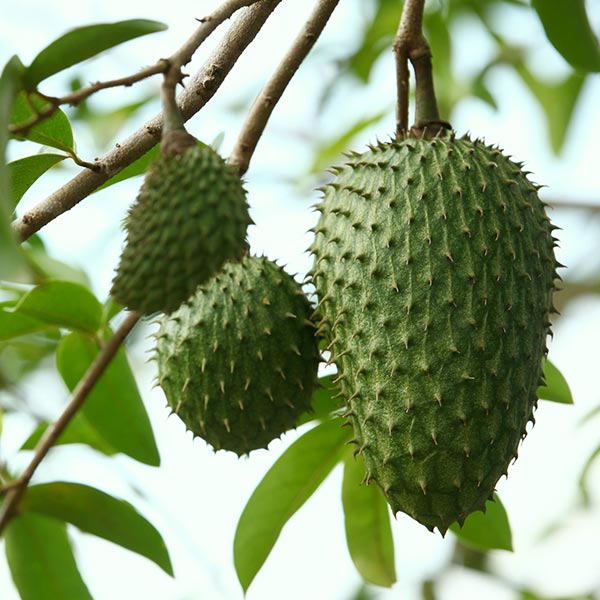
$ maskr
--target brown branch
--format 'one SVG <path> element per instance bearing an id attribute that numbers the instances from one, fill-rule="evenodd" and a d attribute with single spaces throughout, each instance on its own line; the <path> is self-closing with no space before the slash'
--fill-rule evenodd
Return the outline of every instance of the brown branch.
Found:
<path id="1" fill-rule="evenodd" d="M 79 410 L 93 388 L 117 353 L 127 336 L 139 320 L 141 315 L 132 311 L 126 318 L 114 334 L 106 343 L 74 390 L 70 402 L 57 420 L 47 428 L 35 449 L 33 458 L 23 473 L 15 481 L 8 483 L 8 491 L 0 510 L 0 534 L 14 514 L 20 500 L 37 468 Z"/>
<path id="2" fill-rule="evenodd" d="M 551 208 L 580 210 L 584 211 L 595 212 L 595 213 L 600 212 L 600 203 L 596 202 L 575 201 L 552 199 L 548 199 L 544 198 L 544 202 L 546 202 Z"/>
<path id="3" fill-rule="evenodd" d="M 275 72 L 262 90 L 246 119 L 236 144 L 228 161 L 236 170 L 240 176 L 246 172 L 253 154 L 260 138 L 274 109 L 292 78 L 316 42 L 340 0 L 319 0 L 317 5 Z"/>
<path id="4" fill-rule="evenodd" d="M 427 42 L 422 32 L 423 17 L 425 0 L 406 0 L 404 5 L 401 19 L 394 43 L 394 49 L 396 60 L 397 94 L 397 136 L 404 136 L 408 133 L 409 105 L 409 78 L 408 61 L 410 61 L 415 72 L 416 85 L 415 112 L 415 122 L 411 129 L 412 134 L 424 134 L 427 128 L 427 135 L 436 135 L 442 130 L 450 128 L 449 124 L 441 120 L 438 109 L 434 88 L 430 46 Z"/>
<path id="5" fill-rule="evenodd" d="M 155 64 L 145 68 L 132 75 L 104 82 L 96 82 L 87 87 L 62 97 L 54 97 L 38 94 L 43 98 L 50 102 L 49 106 L 38 112 L 26 122 L 18 125 L 9 127 L 9 134 L 16 135 L 24 133 L 40 122 L 48 118 L 57 111 L 60 106 L 65 104 L 76 105 L 100 90 L 123 86 L 128 87 L 153 75 L 166 72 L 172 67 L 177 71 L 190 61 L 194 53 L 216 28 L 241 8 L 258 2 L 261 0 L 229 0 L 225 2 L 210 15 L 199 20 L 201 24 L 183 46 L 167 59 L 161 59 Z"/>
<path id="6" fill-rule="evenodd" d="M 75 206 L 113 176 L 142 156 L 160 141 L 160 135 L 163 121 L 162 113 L 154 117 L 125 140 L 97 161 L 98 171 L 84 170 L 40 203 L 13 222 L 13 228 L 20 240 L 24 241 L 54 219 Z M 227 34 L 180 96 L 178 102 L 184 120 L 188 120 L 202 108 L 214 95 L 243 52 L 253 40 L 281 0 L 260 0 L 243 12 L 232 25 Z"/>

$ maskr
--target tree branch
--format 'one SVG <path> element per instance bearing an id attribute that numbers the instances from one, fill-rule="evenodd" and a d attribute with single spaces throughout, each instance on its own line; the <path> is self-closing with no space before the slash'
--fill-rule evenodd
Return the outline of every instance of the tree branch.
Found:
<path id="1" fill-rule="evenodd" d="M 263 89 L 252 107 L 247 117 L 236 144 L 228 161 L 236 170 L 240 176 L 246 172 L 253 154 L 260 138 L 274 109 L 292 78 L 316 42 L 340 0 L 319 0 L 317 5 L 275 72 Z"/>
<path id="2" fill-rule="evenodd" d="M 71 400 L 56 422 L 48 427 L 35 448 L 34 455 L 30 463 L 18 479 L 8 483 L 4 488 L 8 490 L 6 497 L 0 508 L 0 534 L 12 517 L 25 490 L 37 468 L 81 407 L 92 389 L 117 353 L 127 336 L 142 316 L 138 313 L 133 312 L 128 314 L 125 320 L 103 347 L 98 355 L 76 387 L 73 392 Z"/>
<path id="3" fill-rule="evenodd" d="M 163 124 L 162 112 L 160 113 L 97 161 L 99 171 L 84 170 L 36 206 L 13 222 L 13 228 L 19 240 L 24 241 L 54 219 L 75 206 L 113 176 L 142 156 L 160 141 L 160 135 Z M 253 40 L 281 0 L 260 0 L 247 8 L 233 23 L 225 37 L 179 97 L 178 102 L 184 120 L 188 120 L 202 108 L 214 95 L 243 52 Z"/>
<path id="4" fill-rule="evenodd" d="M 132 75 L 105 82 L 98 82 L 65 96 L 57 98 L 38 93 L 41 97 L 50 102 L 50 104 L 27 121 L 18 125 L 9 127 L 9 132 L 13 135 L 25 132 L 57 111 L 60 106 L 65 104 L 76 105 L 100 90 L 123 86 L 127 87 L 154 75 L 167 72 L 171 67 L 177 71 L 191 60 L 194 53 L 199 47 L 220 24 L 229 18 L 240 8 L 259 2 L 261 0 L 227 0 L 210 15 L 199 20 L 201 24 L 185 44 L 170 57 L 166 59 L 161 59 L 155 64 L 145 68 Z"/>

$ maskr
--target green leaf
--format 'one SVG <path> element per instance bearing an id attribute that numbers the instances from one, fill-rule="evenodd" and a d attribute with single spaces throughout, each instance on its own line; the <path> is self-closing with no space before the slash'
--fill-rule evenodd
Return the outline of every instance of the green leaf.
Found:
<path id="1" fill-rule="evenodd" d="M 21 381 L 24 376 L 37 368 L 41 362 L 56 351 L 60 334 L 56 328 L 47 328 L 46 330 L 23 335 L 4 342 L 0 341 L 0 368 L 2 379 L 15 384 Z M 23 410 L 27 409 L 23 406 Z"/>
<path id="2" fill-rule="evenodd" d="M 274 464 L 256 488 L 243 511 L 238 523 L 234 541 L 234 560 L 237 576 L 245 592 L 264 563 L 277 540 L 284 525 L 314 492 L 342 457 L 344 446 L 351 435 L 347 428 L 342 428 L 341 419 L 334 419 L 318 425 L 294 442 Z"/>
<path id="3" fill-rule="evenodd" d="M 544 361 L 544 378 L 546 383 L 538 388 L 538 398 L 564 404 L 573 404 L 573 398 L 568 383 L 562 374 L 553 363 L 548 360 Z"/>
<path id="4" fill-rule="evenodd" d="M 365 30 L 360 47 L 350 59 L 349 66 L 350 71 L 364 83 L 368 82 L 373 66 L 378 58 L 384 50 L 390 50 L 392 41 L 397 29 L 400 17 L 401 7 L 396 0 L 379 0 L 377 10 L 372 20 Z"/>
<path id="5" fill-rule="evenodd" d="M 73 554 L 64 523 L 35 514 L 25 513 L 20 514 L 11 520 L 5 532 L 5 546 L 8 563 L 13 579 L 22 600 L 39 600 L 43 598 L 78 600 L 93 600 L 78 570 Z"/>
<path id="6" fill-rule="evenodd" d="M 126 123 L 137 113 L 151 102 L 156 101 L 157 97 L 155 93 L 151 93 L 143 98 L 127 105 L 120 106 L 113 110 L 96 110 L 83 103 L 79 105 L 80 110 L 76 112 L 77 118 L 85 121 L 88 132 L 93 136 L 97 147 L 104 147 L 112 142 Z"/>
<path id="7" fill-rule="evenodd" d="M 585 506 L 589 506 L 591 505 L 589 489 L 589 481 L 588 481 L 590 473 L 596 461 L 600 456 L 600 444 L 590 455 L 586 461 L 579 477 L 578 484 L 582 500 Z"/>
<path id="8" fill-rule="evenodd" d="M 86 420 L 108 444 L 118 451 L 146 464 L 157 466 L 161 463 L 149 419 L 130 368 L 125 351 L 121 348 L 89 395 L 80 412 Z M 83 376 L 99 352 L 97 345 L 87 336 L 74 332 L 62 339 L 57 352 L 57 365 L 60 373 L 68 388 L 72 391 Z"/>
<path id="9" fill-rule="evenodd" d="M 148 558 L 169 574 L 174 575 L 167 548 L 160 534 L 151 523 L 138 513 L 132 505 L 125 501 L 117 499 L 97 489 L 81 484 L 62 482 L 54 482 L 28 487 L 21 505 L 26 510 L 71 523 L 82 531 L 98 536 Z"/>
<path id="10" fill-rule="evenodd" d="M 574 67 L 585 71 L 600 72 L 600 43 L 591 26 L 586 11 L 585 0 L 537 0 L 532 0 L 532 4 L 540 19 L 549 40 L 561 55 Z"/>
<path id="11" fill-rule="evenodd" d="M 51 280 L 37 286 L 23 296 L 16 308 L 18 312 L 56 326 L 79 330 L 91 333 L 96 333 L 100 327 L 102 320 L 102 305 L 88 289 L 78 284 L 69 281 Z"/>
<path id="12" fill-rule="evenodd" d="M 457 523 L 451 525 L 450 529 L 463 543 L 476 549 L 486 551 L 495 549 L 512 551 L 512 534 L 506 511 L 498 496 L 494 493 L 494 501 L 487 501 L 485 515 L 482 511 L 475 512 L 468 516 L 461 528 Z"/>
<path id="13" fill-rule="evenodd" d="M 37 143 L 59 149 L 70 154 L 74 154 L 74 141 L 72 129 L 69 120 L 63 111 L 57 109 L 51 116 L 15 136 L 24 138 Z M 11 117 L 11 125 L 17 127 L 29 122 L 37 113 L 42 111 L 50 105 L 48 101 L 33 93 L 28 95 L 24 91 L 16 98 Z"/>
<path id="14" fill-rule="evenodd" d="M 0 340 L 7 340 L 47 328 L 48 324 L 24 314 L 13 311 L 14 303 L 2 303 L 0 306 Z"/>
<path id="15" fill-rule="evenodd" d="M 88 276 L 82 269 L 75 267 L 51 257 L 47 252 L 39 237 L 35 235 L 29 238 L 23 245 L 24 252 L 29 262 L 31 270 L 35 273 L 35 280 L 41 282 L 48 280 L 63 280 L 79 284 L 86 288 L 90 288 L 90 281 Z"/>
<path id="16" fill-rule="evenodd" d="M 327 167 L 334 163 L 344 151 L 348 149 L 354 137 L 365 129 L 378 122 L 386 115 L 388 111 L 383 111 L 360 120 L 352 125 L 348 130 L 333 140 L 329 141 L 324 145 L 317 149 L 311 170 L 311 172 L 320 172 Z"/>
<path id="17" fill-rule="evenodd" d="M 105 302 L 103 306 L 103 324 L 108 325 L 113 318 L 122 311 L 124 307 L 113 299 L 110 295 Z"/>
<path id="18" fill-rule="evenodd" d="M 6 146 L 8 142 L 8 129 L 15 100 L 21 86 L 21 78 L 24 67 L 17 56 L 13 56 L 4 68 L 0 77 L 0 257 L 0 279 L 22 281 L 27 279 L 28 271 L 25 259 L 19 247 L 11 226 L 11 220 L 12 206 L 10 200 L 10 185 L 8 171 L 6 167 Z"/>
<path id="19" fill-rule="evenodd" d="M 25 72 L 24 80 L 27 89 L 32 90 L 43 80 L 69 67 L 86 60 L 106 50 L 122 43 L 144 35 L 164 30 L 168 27 L 160 22 L 142 19 L 137 19 L 111 23 L 99 24 L 77 28 L 68 32 L 53 42 L 38 54 Z"/>
<path id="20" fill-rule="evenodd" d="M 144 174 L 151 162 L 159 156 L 160 152 L 160 147 L 157 145 L 152 148 L 138 159 L 126 167 L 118 173 L 106 181 L 105 183 L 98 187 L 96 191 L 104 189 L 122 181 Z"/>
<path id="21" fill-rule="evenodd" d="M 376 484 L 362 485 L 365 474 L 364 464 L 360 456 L 354 457 L 352 451 L 345 460 L 342 496 L 347 544 L 350 555 L 358 572 L 366 582 L 379 586 L 390 587 L 396 582 L 394 555 L 394 546 L 390 523 L 390 515 L 387 502 Z"/>
<path id="22" fill-rule="evenodd" d="M 66 156 L 57 154 L 44 153 L 23 158 L 12 162 L 7 165 L 10 183 L 11 203 L 13 210 L 26 192 L 35 182 L 40 177 L 53 166 L 66 158 Z"/>
<path id="23" fill-rule="evenodd" d="M 327 420 L 335 410 L 339 409 L 339 404 L 338 400 L 333 398 L 339 391 L 334 387 L 332 375 L 319 378 L 319 385 L 313 394 L 311 402 L 312 411 L 303 413 L 296 424 L 296 427 L 314 420 Z"/>
<path id="24" fill-rule="evenodd" d="M 573 73 L 557 84 L 549 84 L 538 79 L 526 68 L 524 64 L 519 62 L 515 66 L 516 70 L 535 97 L 544 111 L 550 137 L 551 147 L 556 154 L 560 153 L 564 144 L 575 111 L 575 107 L 580 96 L 586 79 L 577 73 Z"/>
<path id="25" fill-rule="evenodd" d="M 108 456 L 114 455 L 118 453 L 116 449 L 106 441 L 81 413 L 78 413 L 70 423 L 66 429 L 61 435 L 54 445 L 77 444 L 84 444 Z M 23 444 L 20 449 L 23 450 L 33 450 L 36 446 L 50 424 L 49 422 L 41 422 Z"/>

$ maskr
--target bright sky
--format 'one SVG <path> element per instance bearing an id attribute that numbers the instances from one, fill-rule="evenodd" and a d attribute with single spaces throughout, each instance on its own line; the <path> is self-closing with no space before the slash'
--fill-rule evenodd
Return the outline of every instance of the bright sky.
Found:
<path id="1" fill-rule="evenodd" d="M 155 371 L 140 351 L 130 357 L 153 422 L 163 461 L 161 469 L 145 468 L 125 458 L 105 459 L 83 449 L 58 448 L 39 470 L 37 481 L 68 480 L 84 482 L 130 500 L 162 530 L 175 565 L 176 579 L 169 578 L 150 562 L 106 542 L 73 531 L 78 563 L 96 600 L 142 598 L 177 600 L 242 598 L 232 563 L 232 541 L 237 519 L 255 484 L 297 433 L 244 460 L 222 453 L 215 455 L 202 441 L 192 441 L 177 418 L 168 419 L 161 390 L 149 391 Z M 597 383 L 597 341 L 600 337 L 600 301 L 586 297 L 570 306 L 556 327 L 550 355 L 570 382 L 577 406 L 565 407 L 541 402 L 536 423 L 507 479 L 500 482 L 499 491 L 511 519 L 516 553 L 494 553 L 493 564 L 509 580 L 555 596 L 586 590 L 599 580 L 600 508 L 587 512 L 575 509 L 575 484 L 581 465 L 599 440 L 597 422 L 581 428 L 580 418 L 600 401 Z M 275 114 L 247 177 L 255 226 L 250 234 L 254 251 L 285 262 L 291 272 L 303 275 L 310 266 L 306 251 L 315 217 L 308 207 L 318 198 L 308 187 L 305 197 L 287 181 L 301 174 L 310 160 L 309 147 L 301 138 L 311 135 L 315 108 L 313 86 L 328 72 L 314 59 L 312 66 L 300 72 Z M 600 85 L 598 79 L 588 82 L 563 156 L 555 159 L 547 148 L 542 114 L 512 73 L 503 70 L 491 85 L 503 98 L 498 114 L 476 101 L 463 103 L 452 123 L 458 131 L 470 130 L 526 162 L 538 182 L 547 184 L 546 198 L 600 202 L 596 141 L 600 138 Z M 77 2 L 26 0 L 4 9 L 0 27 L 0 64 L 16 52 L 26 64 L 41 48 L 72 26 L 141 17 L 168 22 L 170 31 L 130 43 L 78 72 L 93 81 L 128 74 L 172 52 L 195 27 L 194 18 L 209 12 L 216 2 L 169 1 L 168 13 L 161 3 L 81 0 Z M 340 499 L 341 473 L 337 470 L 285 529 L 271 556 L 249 591 L 247 600 L 322 600 L 347 600 L 360 583 L 345 547 Z M 105 297 L 119 251 L 120 222 L 140 183 L 128 182 L 89 199 L 47 227 L 43 236 L 57 257 L 85 266 L 100 297 Z M 232 104 L 251 101 L 312 4 L 286 1 L 210 106 L 190 122 L 190 131 L 209 142 L 224 131 L 223 154 L 232 148 L 241 118 L 226 109 Z M 418 582 L 441 565 L 451 553 L 451 541 L 432 534 L 402 515 L 394 524 L 399 582 L 392 592 L 377 591 L 377 599 L 418 598 Z M 340 129 L 357 114 L 370 114 L 390 104 L 392 59 L 379 64 L 369 90 L 341 97 L 334 113 L 319 122 L 326 131 Z M 587 217 L 555 210 L 551 216 L 562 228 L 559 261 L 589 270 L 588 254 L 598 230 Z M 538 23 L 509 10 L 498 23 L 511 39 L 537 47 L 532 64 L 554 78 L 567 71 L 554 50 L 543 41 Z M 440 600 L 462 598 L 515 599 L 514 591 L 455 568 L 439 588 Z M 342 2 L 317 52 L 340 53 L 351 47 L 361 19 L 359 0 Z M 67 393 L 50 373 L 27 383 L 26 391 L 41 411 L 58 406 Z M 485 40 L 465 22 L 457 59 L 468 69 L 486 52 Z M 10 456 L 28 434 L 31 424 L 21 418 L 6 418 L 0 449 L 3 457 Z M 70 176 L 63 170 L 32 189 L 22 206 L 32 206 Z M 98 95 L 98 104 L 118 105 L 128 93 L 132 101 L 144 92 L 136 89 Z M 393 119 L 366 132 L 356 143 L 357 148 L 393 130 Z M 7 567 L 0 557 L 2 600 L 16 600 Z M 551 525 L 568 514 L 566 528 L 541 544 L 537 539 Z M 49 82 L 47 92 L 60 92 L 66 79 L 57 77 Z M 78 131 L 79 153 L 85 156 L 91 141 Z M 600 467 L 594 470 L 596 503 L 600 498 Z M 37 150 L 22 144 L 13 150 L 14 157 Z M 14 468 L 25 466 L 27 457 L 10 462 Z M 140 123 L 158 109 L 154 104 L 140 118 Z M 155 91 L 156 80 L 138 89 Z M 201 63 L 195 59 L 189 73 Z"/>

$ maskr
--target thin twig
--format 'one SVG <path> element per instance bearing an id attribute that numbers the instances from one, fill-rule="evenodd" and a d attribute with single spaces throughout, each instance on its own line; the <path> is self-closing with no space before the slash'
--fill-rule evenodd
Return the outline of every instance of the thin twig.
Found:
<path id="1" fill-rule="evenodd" d="M 11 484 L 11 488 L 8 492 L 0 510 L 0 533 L 6 527 L 37 468 L 81 407 L 91 391 L 117 353 L 127 336 L 142 316 L 138 313 L 132 312 L 126 318 L 114 334 L 106 343 L 74 390 L 70 402 L 57 420 L 47 428 L 35 449 L 33 458 L 22 474 Z"/>
<path id="2" fill-rule="evenodd" d="M 194 53 L 216 28 L 241 8 L 255 3 L 262 0 L 229 0 L 225 2 L 210 15 L 198 20 L 201 24 L 190 38 L 172 55 L 166 59 L 161 59 L 155 64 L 145 68 L 132 75 L 104 82 L 98 82 L 62 97 L 52 97 L 38 94 L 43 98 L 51 103 L 24 123 L 9 127 L 9 132 L 14 135 L 22 134 L 40 122 L 54 114 L 62 104 L 77 105 L 98 91 L 121 86 L 128 87 L 153 75 L 166 72 L 171 66 L 177 71 L 190 61 Z"/>
<path id="3" fill-rule="evenodd" d="M 149 121 L 130 136 L 97 161 L 100 171 L 85 170 L 81 172 L 51 195 L 13 222 L 13 228 L 19 240 L 24 241 L 54 219 L 75 206 L 113 176 L 142 156 L 159 142 L 163 122 L 162 113 Z M 188 120 L 202 108 L 214 95 L 240 56 L 255 37 L 281 0 L 261 0 L 254 5 L 246 9 L 235 21 L 222 41 L 178 98 L 178 103 L 184 120 Z"/>
<path id="4" fill-rule="evenodd" d="M 250 161 L 259 140 L 274 109 L 292 78 L 316 42 L 340 0 L 319 0 L 317 5 L 275 72 L 261 92 L 248 115 L 233 151 L 228 161 L 236 170 L 240 176 L 247 171 Z"/>
<path id="5" fill-rule="evenodd" d="M 544 200 L 551 208 L 562 209 L 569 209 L 587 211 L 596 213 L 600 211 L 600 202 L 571 201 L 567 200 L 549 199 L 544 198 Z"/>
<path id="6" fill-rule="evenodd" d="M 25 134 L 27 131 L 40 122 L 48 118 L 58 110 L 61 105 L 69 105 L 76 106 L 89 97 L 99 91 L 116 87 L 128 87 L 133 85 L 138 82 L 165 71 L 166 67 L 166 61 L 162 59 L 155 64 L 145 68 L 132 75 L 104 82 L 96 82 L 86 87 L 61 97 L 51 97 L 37 92 L 42 98 L 51 103 L 35 114 L 28 120 L 18 125 L 9 126 L 9 133 L 13 135 Z"/>

